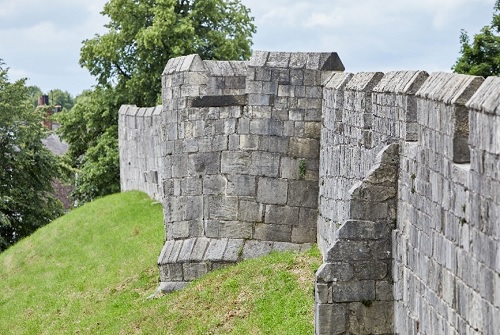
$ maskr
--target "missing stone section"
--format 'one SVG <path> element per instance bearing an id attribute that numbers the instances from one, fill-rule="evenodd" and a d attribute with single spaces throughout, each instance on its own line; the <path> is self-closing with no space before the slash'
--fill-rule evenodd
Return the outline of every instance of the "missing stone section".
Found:
<path id="1" fill-rule="evenodd" d="M 188 103 L 188 107 L 216 107 L 239 106 L 243 106 L 247 105 L 247 95 L 222 95 L 218 96 L 205 96 L 189 98 Z"/>

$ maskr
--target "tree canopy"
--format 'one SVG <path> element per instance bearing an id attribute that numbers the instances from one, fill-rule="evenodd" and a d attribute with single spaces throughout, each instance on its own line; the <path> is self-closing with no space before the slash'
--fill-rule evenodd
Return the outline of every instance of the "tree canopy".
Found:
<path id="1" fill-rule="evenodd" d="M 475 35 L 471 42 L 468 34 L 462 29 L 460 39 L 461 47 L 460 56 L 452 68 L 454 72 L 473 75 L 484 76 L 500 75 L 500 36 L 498 35 L 500 32 L 500 0 L 497 0 L 494 6 L 493 18 L 491 24 L 483 27 L 479 33 Z"/>
<path id="2" fill-rule="evenodd" d="M 196 53 L 204 59 L 228 59 L 239 60 L 248 59 L 251 54 L 251 37 L 255 30 L 253 18 L 249 16 L 249 10 L 237 0 L 112 0 L 105 4 L 103 14 L 111 19 L 107 25 L 108 31 L 105 35 L 97 35 L 92 39 L 84 41 L 81 53 L 80 64 L 88 69 L 92 75 L 96 76 L 101 85 L 113 84 L 120 89 L 125 89 L 129 94 L 129 102 L 142 106 L 151 106 L 157 104 L 161 86 L 161 74 L 168 60 L 173 57 Z"/>
<path id="3" fill-rule="evenodd" d="M 63 139 L 70 144 L 69 158 L 78 172 L 74 195 L 76 199 L 84 202 L 119 190 L 118 127 L 118 110 L 122 104 L 131 104 L 139 106 L 154 106 L 160 102 L 161 92 L 161 75 L 165 66 L 170 58 L 195 53 L 205 59 L 226 60 L 247 60 L 251 54 L 251 36 L 256 30 L 249 10 L 238 0 L 111 0 L 105 4 L 102 14 L 109 17 L 106 33 L 84 41 L 81 49 L 80 64 L 97 78 L 98 84 L 93 90 L 84 93 L 78 97 L 72 110 L 59 116 L 62 125 L 59 131 Z"/>
<path id="4" fill-rule="evenodd" d="M 58 159 L 40 142 L 48 135 L 41 123 L 42 115 L 33 108 L 30 93 L 31 89 L 25 86 L 25 80 L 19 80 L 13 83 L 8 82 L 8 71 L 0 60 L 0 251 L 4 249 L 60 215 L 63 210 L 61 203 L 54 197 L 51 182 L 60 173 Z"/>

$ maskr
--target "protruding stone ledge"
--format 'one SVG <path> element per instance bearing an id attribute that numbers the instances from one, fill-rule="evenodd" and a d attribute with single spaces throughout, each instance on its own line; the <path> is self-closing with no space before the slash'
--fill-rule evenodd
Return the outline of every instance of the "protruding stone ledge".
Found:
<path id="1" fill-rule="evenodd" d="M 297 243 L 253 240 L 222 238 L 217 239 L 213 238 L 199 237 L 180 240 L 172 240 L 166 241 L 158 260 L 158 264 L 160 272 L 160 284 L 159 288 L 162 292 L 167 293 L 184 288 L 189 282 L 209 272 L 231 264 L 235 264 L 240 261 L 265 255 L 275 251 L 302 251 L 311 247 L 311 243 Z"/>

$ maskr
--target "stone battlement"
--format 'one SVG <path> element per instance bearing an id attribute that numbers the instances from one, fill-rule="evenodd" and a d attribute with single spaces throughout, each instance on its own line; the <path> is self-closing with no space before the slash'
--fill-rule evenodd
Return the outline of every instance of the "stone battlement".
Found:
<path id="1" fill-rule="evenodd" d="M 346 73 L 337 53 L 255 52 L 250 61 L 203 61 L 197 54 L 169 60 L 162 76 L 162 106 L 150 108 L 121 106 L 119 122 L 120 163 L 122 190 L 137 189 L 144 191 L 164 204 L 166 241 L 158 260 L 163 291 L 178 290 L 191 280 L 219 267 L 276 250 L 300 250 L 317 242 L 325 260 L 316 275 L 316 334 L 439 334 L 493 334 L 500 326 L 500 174 L 500 79 L 420 71 Z"/>

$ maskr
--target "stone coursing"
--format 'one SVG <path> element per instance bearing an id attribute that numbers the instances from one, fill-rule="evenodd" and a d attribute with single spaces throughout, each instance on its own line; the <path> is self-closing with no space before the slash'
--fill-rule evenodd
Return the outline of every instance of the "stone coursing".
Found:
<path id="1" fill-rule="evenodd" d="M 122 189 L 141 189 L 164 203 L 166 241 L 158 260 L 163 291 L 180 289 L 192 279 L 224 265 L 277 250 L 300 250 L 317 241 L 325 261 L 316 274 L 315 293 L 315 334 L 495 334 L 500 328 L 500 159 L 500 79 L 418 71 L 343 73 L 343 66 L 335 53 L 308 53 L 256 52 L 249 62 L 228 62 L 204 61 L 195 55 L 171 59 L 163 72 L 163 105 L 155 108 L 124 106 L 120 109 L 120 152 Z"/>
<path id="2" fill-rule="evenodd" d="M 250 62 L 232 61 L 203 61 L 197 54 L 169 60 L 163 74 L 163 106 L 148 110 L 126 105 L 120 110 L 121 140 L 122 189 L 139 188 L 163 200 L 165 220 L 166 242 L 158 261 L 162 286 L 167 291 L 181 287 L 198 276 L 223 265 L 277 250 L 295 250 L 316 242 L 316 232 L 320 127 L 321 128 L 322 83 L 334 70 L 344 70 L 336 53 L 309 53 L 255 52 Z"/>

